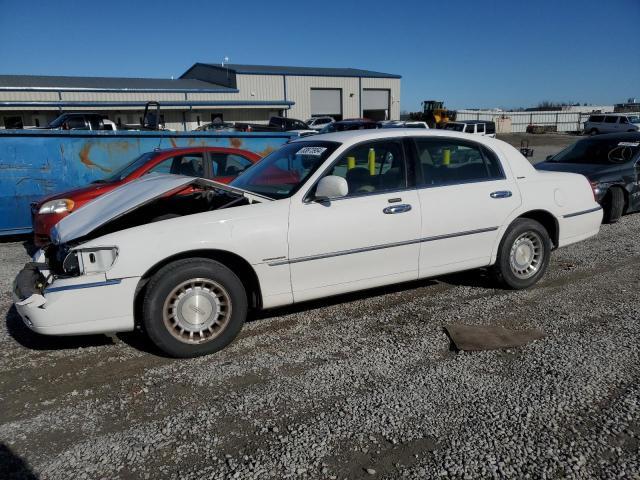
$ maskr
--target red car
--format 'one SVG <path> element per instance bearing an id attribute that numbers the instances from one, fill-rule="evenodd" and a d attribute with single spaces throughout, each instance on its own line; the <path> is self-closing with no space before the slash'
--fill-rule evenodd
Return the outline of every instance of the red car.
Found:
<path id="1" fill-rule="evenodd" d="M 224 183 L 228 183 L 244 170 L 261 159 L 259 155 L 246 150 L 217 147 L 192 147 L 167 149 L 144 153 L 109 177 L 84 187 L 54 194 L 32 204 L 32 215 L 34 234 L 34 241 L 37 246 L 44 246 L 50 242 L 49 234 L 52 227 L 70 213 L 89 201 L 141 176 L 150 172 L 167 173 L 207 178 Z"/>

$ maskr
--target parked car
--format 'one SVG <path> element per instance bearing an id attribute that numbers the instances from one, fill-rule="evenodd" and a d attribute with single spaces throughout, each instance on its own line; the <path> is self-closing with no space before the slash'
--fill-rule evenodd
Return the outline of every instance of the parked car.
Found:
<path id="1" fill-rule="evenodd" d="M 474 120 L 464 121 L 449 122 L 444 126 L 444 130 L 448 130 L 491 137 L 495 139 L 496 133 L 494 121 Z"/>
<path id="2" fill-rule="evenodd" d="M 310 128 L 305 122 L 292 118 L 274 116 L 270 118 L 268 125 L 253 123 L 246 123 L 236 122 L 235 127 L 236 131 L 257 132 L 283 132 L 308 133 L 312 134 L 317 132 Z"/>
<path id="3" fill-rule="evenodd" d="M 593 135 L 605 133 L 640 132 L 640 115 L 618 114 L 604 114 L 602 115 L 591 115 L 588 120 L 584 123 L 584 131 L 586 134 Z"/>
<path id="4" fill-rule="evenodd" d="M 235 129 L 234 124 L 229 122 L 210 122 L 201 125 L 197 127 L 194 131 L 234 131 Z"/>
<path id="5" fill-rule="evenodd" d="M 335 122 L 335 118 L 328 116 L 320 116 L 318 117 L 313 117 L 309 119 L 305 122 L 309 128 L 317 131 L 321 130 L 329 124 Z"/>
<path id="6" fill-rule="evenodd" d="M 62 219 L 88 202 L 146 174 L 153 173 L 167 173 L 197 177 L 210 178 L 226 184 L 262 157 L 249 151 L 231 148 L 211 147 L 190 147 L 160 150 L 144 153 L 107 178 L 96 181 L 87 186 L 51 195 L 31 204 L 35 245 L 40 246 L 49 244 L 51 228 Z"/>
<path id="7" fill-rule="evenodd" d="M 378 122 L 378 128 L 414 128 L 427 129 L 429 128 L 426 122 L 422 121 L 411 121 L 391 120 L 382 121 Z"/>
<path id="8" fill-rule="evenodd" d="M 584 175 L 536 171 L 516 149 L 501 141 L 440 130 L 403 130 L 381 129 L 320 135 L 287 143 L 227 185 L 204 179 L 170 175 L 150 175 L 134 180 L 96 199 L 61 220 L 52 231 L 52 245 L 38 252 L 18 275 L 14 284 L 15 307 L 29 329 L 52 336 L 127 331 L 139 324 L 153 342 L 169 356 L 190 357 L 215 352 L 230 343 L 241 329 L 249 309 L 266 309 L 364 289 L 475 268 L 489 267 L 507 288 L 520 289 L 532 286 L 544 275 L 552 250 L 597 235 L 603 214 Z M 194 191 L 186 196 L 175 194 L 189 188 Z M 169 219 L 157 221 L 159 215 L 174 215 Z"/>
<path id="9" fill-rule="evenodd" d="M 603 219 L 605 223 L 615 223 L 623 214 L 640 210 L 640 132 L 632 133 L 606 134 L 580 140 L 555 155 L 547 157 L 546 161 L 536 165 L 537 170 L 570 172 L 582 174 L 588 178 L 593 188 L 596 199 L 603 207 L 604 213 Z"/>
<path id="10" fill-rule="evenodd" d="M 330 133 L 346 131 L 359 130 L 374 129 L 378 128 L 377 122 L 371 120 L 365 119 L 348 119 L 340 121 L 332 123 L 328 125 L 319 132 L 322 133 Z"/>
<path id="11" fill-rule="evenodd" d="M 107 119 L 105 115 L 98 113 L 65 113 L 60 115 L 46 126 L 44 127 L 35 127 L 39 129 L 60 130 L 117 130 L 117 127 L 115 123 Z"/>

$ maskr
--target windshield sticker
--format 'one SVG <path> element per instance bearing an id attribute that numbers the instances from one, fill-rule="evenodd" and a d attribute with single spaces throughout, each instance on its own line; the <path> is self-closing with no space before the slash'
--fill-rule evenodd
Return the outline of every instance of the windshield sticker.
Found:
<path id="1" fill-rule="evenodd" d="M 321 156 L 327 149 L 326 147 L 303 147 L 303 148 L 299 150 L 296 154 L 297 155 Z"/>
<path id="2" fill-rule="evenodd" d="M 619 144 L 618 142 L 618 146 L 627 147 L 636 147 L 640 146 L 640 142 L 620 142 Z"/>

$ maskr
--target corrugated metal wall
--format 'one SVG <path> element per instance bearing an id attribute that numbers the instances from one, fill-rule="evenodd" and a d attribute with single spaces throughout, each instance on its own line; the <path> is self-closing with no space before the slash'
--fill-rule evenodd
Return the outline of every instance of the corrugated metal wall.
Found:
<path id="1" fill-rule="evenodd" d="M 282 75 L 237 75 L 238 93 L 129 92 L 73 91 L 4 91 L 0 92 L 0 101 L 22 101 L 26 102 L 41 101 L 115 102 L 180 101 L 282 101 L 286 100 L 296 102 L 288 112 L 288 116 L 304 120 L 311 117 L 311 88 L 331 88 L 340 89 L 342 93 L 342 118 L 356 118 L 361 116 L 361 89 L 390 89 L 390 119 L 398 119 L 400 112 L 400 79 L 311 76 L 286 76 L 286 80 Z M 238 112 L 224 117 L 232 121 L 264 122 L 269 114 L 275 114 L 286 107 L 279 105 L 259 105 L 252 107 L 233 106 L 221 107 L 202 107 L 210 112 L 221 110 Z M 42 119 L 49 121 L 55 118 L 56 107 L 0 107 L 2 115 L 22 114 L 25 126 L 33 126 L 33 117 L 41 115 L 39 123 L 43 124 Z M 183 107 L 162 107 L 167 128 L 183 130 L 182 111 L 186 114 L 187 129 L 196 128 L 191 119 L 191 110 Z M 139 107 L 95 107 L 64 108 L 67 110 L 96 110 L 105 111 L 114 122 L 118 113 L 121 118 L 125 111 L 130 113 L 134 118 L 142 114 L 143 109 Z M 138 120 L 132 121 L 122 123 L 137 123 Z"/>
<path id="2" fill-rule="evenodd" d="M 556 126 L 558 132 L 573 132 L 582 131 L 584 127 L 584 123 L 592 113 L 556 111 L 518 112 L 506 111 L 499 112 L 491 111 L 480 111 L 458 110 L 457 115 L 457 121 L 472 120 L 487 120 L 496 121 L 496 119 L 503 116 L 511 118 L 512 123 L 512 132 L 517 133 L 526 132 L 527 125 Z"/>

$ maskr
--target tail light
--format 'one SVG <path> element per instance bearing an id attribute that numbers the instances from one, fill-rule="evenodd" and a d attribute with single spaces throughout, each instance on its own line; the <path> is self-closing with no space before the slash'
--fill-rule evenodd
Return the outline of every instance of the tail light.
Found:
<path id="1" fill-rule="evenodd" d="M 595 201 L 597 201 L 598 196 L 600 193 L 599 183 L 598 182 L 590 181 L 590 184 L 594 198 Z"/>

